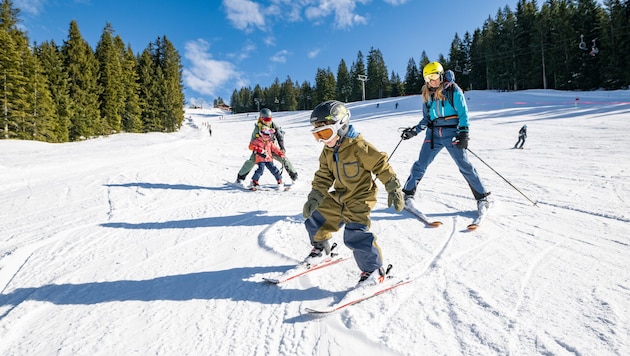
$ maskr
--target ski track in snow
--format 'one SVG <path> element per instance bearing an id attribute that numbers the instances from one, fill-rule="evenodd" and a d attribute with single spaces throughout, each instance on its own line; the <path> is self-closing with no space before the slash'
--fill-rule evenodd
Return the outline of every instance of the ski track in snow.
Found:
<path id="1" fill-rule="evenodd" d="M 630 147 L 624 136 L 628 106 L 535 105 L 540 98 L 572 102 L 574 93 L 532 91 L 501 93 L 467 92 L 471 111 L 471 149 L 537 203 L 537 208 L 473 156 L 469 157 L 490 189 L 495 202 L 482 226 L 474 232 L 465 228 L 475 217 L 476 205 L 467 186 L 446 152 L 439 153 L 418 188 L 418 206 L 430 219 L 444 222 L 440 228 L 428 228 L 416 219 L 387 207 L 387 194 L 379 181 L 379 200 L 372 214 L 372 227 L 387 263 L 393 263 L 393 274 L 412 277 L 413 282 L 324 318 L 306 315 L 303 309 L 337 301 L 356 283 L 359 271 L 352 259 L 278 286 L 261 283 L 262 276 L 279 275 L 303 259 L 310 249 L 301 213 L 321 148 L 309 134 L 308 112 L 276 113 L 273 118 L 285 128 L 288 156 L 300 174 L 300 182 L 289 191 L 244 191 L 231 185 L 243 161 L 248 157 L 247 144 L 255 116 L 229 115 L 220 120 L 211 112 L 189 110 L 183 129 L 173 134 L 118 135 L 62 145 L 0 140 L 0 198 L 6 207 L 0 217 L 0 353 L 8 355 L 40 354 L 77 355 L 129 354 L 298 355 L 414 355 L 419 354 L 496 355 L 621 355 L 630 353 L 630 277 L 626 263 L 630 249 L 628 168 Z M 420 137 L 401 143 L 398 128 L 416 124 L 419 118 L 418 97 L 380 99 L 380 110 L 371 102 L 349 104 L 353 124 L 371 142 L 386 153 L 397 147 L 389 161 L 403 181 L 419 152 Z M 523 121 L 531 124 L 526 150 L 509 150 Z M 332 239 L 348 253 L 340 230 Z M 607 98 L 614 93 L 594 92 L 579 95 Z M 209 138 L 203 122 L 213 121 L 213 136 Z M 266 171 L 261 183 L 273 185 L 273 177 Z M 630 102 L 621 90 L 622 99 L 590 100 Z M 607 141 L 620 146 L 610 151 Z M 598 140 L 587 140 L 596 132 Z"/>

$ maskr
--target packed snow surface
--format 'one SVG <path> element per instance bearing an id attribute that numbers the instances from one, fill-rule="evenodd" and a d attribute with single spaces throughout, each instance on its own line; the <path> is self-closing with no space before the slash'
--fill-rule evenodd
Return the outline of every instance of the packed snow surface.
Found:
<path id="1" fill-rule="evenodd" d="M 630 91 L 571 92 L 535 90 L 516 92 L 467 91 L 471 121 L 470 151 L 470 158 L 490 191 L 494 205 L 481 228 L 471 233 L 465 228 L 475 217 L 476 202 L 448 153 L 441 151 L 418 186 L 417 206 L 431 219 L 444 222 L 440 228 L 427 228 L 407 212 L 397 213 L 387 205 L 387 195 L 381 183 L 371 228 L 394 274 L 413 277 L 414 282 L 326 317 L 309 316 L 304 308 L 332 304 L 357 282 L 360 273 L 352 259 L 279 286 L 262 283 L 262 276 L 277 276 L 302 260 L 311 251 L 301 214 L 322 147 L 310 134 L 309 111 L 275 112 L 274 121 L 285 128 L 287 155 L 300 174 L 298 182 L 290 191 L 245 191 L 232 185 L 239 169 L 250 153 L 247 148 L 257 113 L 232 115 L 213 109 L 188 109 L 182 129 L 176 133 L 120 134 L 73 143 L 55 144 L 0 139 L 0 355 L 575 355 L 630 355 Z M 415 125 L 420 118 L 420 96 L 347 103 L 354 127 L 379 149 L 388 153 L 400 180 L 405 181 L 425 134 L 400 142 L 400 128 Z M 521 125 L 528 124 L 528 138 L 523 150 L 513 149 Z M 268 170 L 260 179 L 263 186 L 276 183 Z M 344 248 L 341 231 L 332 238 Z"/>

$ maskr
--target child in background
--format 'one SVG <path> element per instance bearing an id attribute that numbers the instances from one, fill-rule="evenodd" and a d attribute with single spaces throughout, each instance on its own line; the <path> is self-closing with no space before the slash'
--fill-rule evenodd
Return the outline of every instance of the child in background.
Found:
<path id="1" fill-rule="evenodd" d="M 265 170 L 265 166 L 273 174 L 277 181 L 279 189 L 283 187 L 282 174 L 274 164 L 273 159 L 274 154 L 284 159 L 284 152 L 277 146 L 273 142 L 274 129 L 269 127 L 265 127 L 260 130 L 260 136 L 251 141 L 248 148 L 255 153 L 255 161 L 258 166 L 252 178 L 250 189 L 253 190 L 257 190 L 259 186 L 259 180 Z"/>

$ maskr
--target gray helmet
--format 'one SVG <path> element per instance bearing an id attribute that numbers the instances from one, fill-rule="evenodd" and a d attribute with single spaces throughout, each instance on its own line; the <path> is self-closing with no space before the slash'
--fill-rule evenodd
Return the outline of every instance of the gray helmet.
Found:
<path id="1" fill-rule="evenodd" d="M 321 103 L 315 107 L 311 114 L 310 121 L 312 125 L 323 122 L 327 125 L 336 125 L 338 128 L 337 132 L 338 136 L 343 137 L 348 133 L 349 127 L 350 112 L 343 103 L 335 100 L 330 100 Z"/>
<path id="2" fill-rule="evenodd" d="M 262 108 L 264 109 L 260 110 L 259 117 L 262 118 L 270 118 L 272 117 L 272 113 L 270 109 L 266 108 Z"/>

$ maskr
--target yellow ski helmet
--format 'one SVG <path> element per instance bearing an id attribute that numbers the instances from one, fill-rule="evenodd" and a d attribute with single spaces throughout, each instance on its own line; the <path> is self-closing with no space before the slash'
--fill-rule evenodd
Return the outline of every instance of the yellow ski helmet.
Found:
<path id="1" fill-rule="evenodd" d="M 443 66 L 438 62 L 431 62 L 424 66 L 423 71 L 423 76 L 427 84 L 430 80 L 441 79 L 442 76 L 444 71 Z"/>

